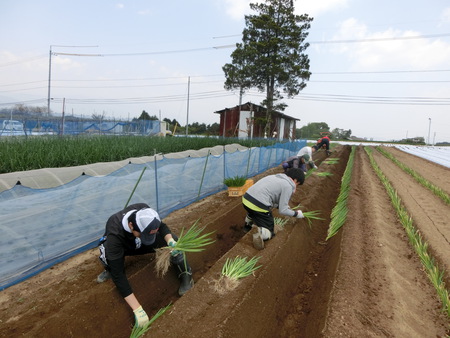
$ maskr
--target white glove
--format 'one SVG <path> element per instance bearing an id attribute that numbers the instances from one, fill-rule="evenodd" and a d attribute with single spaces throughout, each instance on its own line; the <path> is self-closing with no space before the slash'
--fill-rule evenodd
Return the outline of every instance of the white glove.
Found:
<path id="1" fill-rule="evenodd" d="M 299 219 L 304 218 L 304 216 L 301 210 L 297 210 L 297 213 L 296 218 L 301 218 Z"/>
<path id="2" fill-rule="evenodd" d="M 135 316 L 136 325 L 140 327 L 143 327 L 149 322 L 149 318 L 146 313 L 143 309 L 141 305 L 140 307 L 139 307 L 133 311 Z"/>
<path id="3" fill-rule="evenodd" d="M 315 164 L 313 168 L 315 169 L 319 169 L 318 168 Z"/>

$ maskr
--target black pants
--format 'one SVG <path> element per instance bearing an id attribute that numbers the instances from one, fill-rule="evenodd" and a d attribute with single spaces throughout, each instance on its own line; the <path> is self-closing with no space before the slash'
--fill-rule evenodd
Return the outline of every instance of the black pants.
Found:
<path id="1" fill-rule="evenodd" d="M 329 150 L 330 146 L 330 141 L 327 139 L 322 139 L 320 143 L 317 144 L 318 150 L 320 150 L 323 146 L 324 145 L 326 146 L 326 150 Z"/>
<path id="2" fill-rule="evenodd" d="M 249 216 L 258 227 L 263 227 L 267 229 L 271 232 L 273 238 L 274 234 L 274 219 L 273 215 L 271 211 L 265 212 L 261 212 L 255 211 L 249 208 L 245 205 L 243 204 L 244 209 L 246 210 Z"/>

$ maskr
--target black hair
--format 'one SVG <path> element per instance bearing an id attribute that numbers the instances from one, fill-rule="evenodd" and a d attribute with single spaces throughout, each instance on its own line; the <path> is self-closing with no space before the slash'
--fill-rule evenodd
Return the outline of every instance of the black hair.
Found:
<path id="1" fill-rule="evenodd" d="M 128 222 L 131 222 L 133 227 L 133 230 L 140 232 L 141 232 L 141 231 L 137 225 L 136 221 L 136 217 L 137 211 L 132 212 L 128 218 Z"/>
<path id="2" fill-rule="evenodd" d="M 316 145 L 312 146 L 312 148 L 313 148 L 317 151 L 318 150 L 318 146 Z"/>
<path id="3" fill-rule="evenodd" d="M 290 168 L 292 169 L 287 170 L 286 175 L 291 178 L 294 179 L 296 179 L 299 184 L 301 185 L 304 183 L 305 179 L 305 175 L 302 169 L 298 168 Z"/>

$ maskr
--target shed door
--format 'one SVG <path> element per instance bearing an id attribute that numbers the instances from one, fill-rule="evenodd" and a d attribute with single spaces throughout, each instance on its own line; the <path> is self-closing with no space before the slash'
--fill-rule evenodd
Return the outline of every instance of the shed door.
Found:
<path id="1" fill-rule="evenodd" d="M 251 112 L 249 111 L 242 111 L 240 112 L 239 123 L 239 130 L 238 137 L 241 138 L 248 138 L 249 133 L 247 132 L 250 130 L 251 126 Z"/>

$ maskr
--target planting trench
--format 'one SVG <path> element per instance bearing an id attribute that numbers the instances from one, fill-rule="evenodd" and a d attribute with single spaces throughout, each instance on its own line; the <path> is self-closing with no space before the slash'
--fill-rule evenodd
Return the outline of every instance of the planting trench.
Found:
<path id="1" fill-rule="evenodd" d="M 310 229 L 305 220 L 291 219 L 286 227 L 260 251 L 254 249 L 251 242 L 251 234 L 243 234 L 242 227 L 245 214 L 239 198 L 227 196 L 226 191 L 216 194 L 175 212 L 165 218 L 165 222 L 178 234 L 182 227 L 189 227 L 199 218 L 206 232 L 214 231 L 215 243 L 202 252 L 188 255 L 194 273 L 195 287 L 180 299 L 177 295 L 178 282 L 172 270 L 161 280 L 154 275 L 153 255 L 127 258 L 127 272 L 134 291 L 150 317 L 161 308 L 172 302 L 172 307 L 154 323 L 148 337 L 260 337 L 407 336 L 442 337 L 448 329 L 448 319 L 439 312 L 440 304 L 405 236 L 387 197 L 362 148 L 357 149 L 349 203 L 349 220 L 335 237 L 325 243 L 329 217 L 339 192 L 340 182 L 350 151 L 349 146 L 338 146 L 331 157 L 339 157 L 338 164 L 321 163 L 325 154 L 321 152 L 314 156 L 320 171 L 332 172 L 333 176 L 321 177 L 312 174 L 293 196 L 291 205 L 302 204 L 302 210 L 320 210 L 325 220 L 315 221 Z M 56 266 L 18 285 L 13 286 L 0 293 L 0 336 L 58 337 L 67 336 L 128 337 L 133 323 L 133 315 L 110 281 L 97 285 L 95 279 L 101 269 L 96 250 L 91 250 Z M 263 266 L 252 276 L 245 278 L 234 291 L 219 294 L 214 287 L 225 258 L 238 256 L 261 256 L 259 263 Z M 265 175 L 281 172 L 279 167 L 257 176 L 255 181 Z M 397 180 L 405 179 L 406 174 L 398 175 Z"/>

